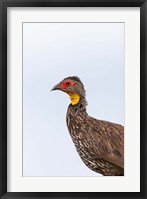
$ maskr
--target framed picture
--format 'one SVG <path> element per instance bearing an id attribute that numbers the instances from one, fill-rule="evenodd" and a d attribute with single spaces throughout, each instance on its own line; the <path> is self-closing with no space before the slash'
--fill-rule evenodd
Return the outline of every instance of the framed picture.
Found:
<path id="1" fill-rule="evenodd" d="M 145 105 L 146 51 L 146 23 L 147 1 L 135 1 L 130 2 L 120 1 L 66 1 L 28 1 L 23 0 L 15 1 L 0 1 L 1 16 L 0 21 L 1 46 L 0 57 L 1 82 L 0 87 L 0 115 L 1 129 L 0 134 L 1 138 L 0 151 L 0 194 L 1 198 L 59 198 L 63 197 L 74 198 L 84 198 L 103 197 L 108 198 L 119 197 L 128 198 L 132 197 L 141 198 L 146 198 L 145 184 L 147 179 L 146 172 L 146 139 L 145 132 L 146 128 L 145 119 L 146 109 Z"/>

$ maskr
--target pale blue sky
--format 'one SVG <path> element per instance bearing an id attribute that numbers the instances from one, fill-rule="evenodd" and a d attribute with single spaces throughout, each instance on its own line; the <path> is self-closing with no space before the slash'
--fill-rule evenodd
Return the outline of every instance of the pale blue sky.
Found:
<path id="1" fill-rule="evenodd" d="M 100 175 L 92 171 L 84 165 L 77 152 L 71 139 L 66 126 L 66 114 L 67 108 L 70 102 L 69 98 L 66 94 L 59 91 L 50 92 L 51 88 L 65 77 L 76 75 L 80 77 L 84 84 L 87 92 L 87 99 L 88 103 L 87 112 L 92 116 L 124 125 L 124 23 L 24 23 L 23 26 L 23 176 L 96 176 Z"/>

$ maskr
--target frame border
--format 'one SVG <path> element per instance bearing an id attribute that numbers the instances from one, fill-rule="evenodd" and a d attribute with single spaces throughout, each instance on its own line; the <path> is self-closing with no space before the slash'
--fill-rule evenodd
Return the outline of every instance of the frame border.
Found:
<path id="1" fill-rule="evenodd" d="M 145 122 L 147 118 L 147 107 L 145 103 L 147 98 L 147 90 L 146 92 L 147 84 L 147 21 L 147 0 L 91 0 L 93 1 L 87 0 L 35 0 L 0 0 L 0 64 L 0 198 L 6 199 L 24 198 L 22 199 L 31 198 L 55 198 L 57 199 L 62 197 L 67 198 L 77 198 L 75 199 L 84 198 L 110 198 L 110 199 L 115 197 L 123 199 L 134 197 L 139 199 L 143 199 L 147 198 L 147 192 L 145 188 L 147 187 L 147 169 L 146 171 L 147 163 L 147 137 L 145 133 L 147 129 L 147 125 Z M 140 71 L 140 126 L 140 152 L 141 150 L 140 159 L 141 159 L 140 166 L 140 192 L 106 192 L 108 193 L 100 192 L 68 192 L 57 193 L 49 192 L 7 192 L 7 7 L 140 7 Z"/>

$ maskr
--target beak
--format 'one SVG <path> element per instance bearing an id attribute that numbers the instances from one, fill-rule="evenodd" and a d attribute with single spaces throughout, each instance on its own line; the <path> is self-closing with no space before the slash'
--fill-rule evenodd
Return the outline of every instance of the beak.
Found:
<path id="1" fill-rule="evenodd" d="M 55 85 L 51 90 L 51 91 L 56 90 L 61 90 L 61 86 L 60 88 L 59 84 Z"/>

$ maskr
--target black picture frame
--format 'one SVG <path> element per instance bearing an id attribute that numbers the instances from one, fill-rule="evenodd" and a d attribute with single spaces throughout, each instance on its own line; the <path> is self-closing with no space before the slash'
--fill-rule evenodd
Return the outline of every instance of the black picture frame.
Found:
<path id="1" fill-rule="evenodd" d="M 70 198 L 109 198 L 136 198 L 140 199 L 147 198 L 147 134 L 147 124 L 146 126 L 147 112 L 146 100 L 147 98 L 147 56 L 147 0 L 83 0 L 28 0 L 0 0 L 0 197 L 4 199 L 5 198 L 24 198 Z M 69 192 L 64 193 L 43 192 L 7 192 L 7 8 L 9 7 L 140 7 L 140 59 L 140 122 L 141 126 L 140 131 L 140 155 L 141 159 L 140 164 L 140 192 L 122 192 L 124 193 L 116 192 L 107 193 L 101 192 L 81 192 L 73 193 Z"/>

